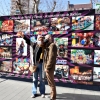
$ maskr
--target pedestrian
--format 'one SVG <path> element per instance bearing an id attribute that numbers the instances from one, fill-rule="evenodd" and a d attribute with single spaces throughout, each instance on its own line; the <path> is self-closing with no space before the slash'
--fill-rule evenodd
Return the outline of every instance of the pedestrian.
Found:
<path id="1" fill-rule="evenodd" d="M 44 61 L 43 59 L 44 63 L 44 66 L 45 70 L 48 83 L 48 84 L 50 87 L 51 91 L 50 96 L 50 100 L 56 100 L 56 88 L 54 78 L 54 74 L 56 61 L 57 53 L 57 47 L 53 42 L 53 40 L 52 35 L 49 34 L 45 36 L 45 44 L 46 48 L 44 52 Z"/>
<path id="2" fill-rule="evenodd" d="M 38 66 L 37 67 L 35 72 L 33 72 L 33 81 L 32 92 L 32 96 L 30 97 L 35 98 L 37 96 L 37 92 L 38 82 L 38 75 L 39 77 L 40 85 L 39 86 L 39 90 L 42 98 L 46 97 L 45 96 L 45 87 L 44 74 L 43 75 L 44 71 L 42 64 L 43 66 L 43 50 L 44 48 L 43 43 L 43 39 L 44 39 L 42 35 L 38 35 L 37 38 L 37 42 L 35 43 L 31 42 L 30 39 L 26 38 L 27 37 L 23 35 L 25 34 L 21 33 L 20 35 L 18 34 L 17 36 L 20 36 L 21 35 L 21 37 L 23 37 L 26 41 L 27 44 L 32 46 L 33 50 L 33 59 L 32 59 L 34 63 L 34 65 Z"/>

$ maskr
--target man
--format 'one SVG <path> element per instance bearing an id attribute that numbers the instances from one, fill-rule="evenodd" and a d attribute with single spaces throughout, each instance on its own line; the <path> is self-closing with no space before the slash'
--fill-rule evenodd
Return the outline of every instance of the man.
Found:
<path id="1" fill-rule="evenodd" d="M 56 90 L 54 78 L 54 74 L 56 61 L 57 53 L 57 48 L 55 44 L 53 43 L 53 39 L 51 35 L 49 34 L 45 36 L 45 41 L 46 39 L 45 43 L 46 47 L 44 54 L 44 66 L 47 78 L 48 84 L 50 86 L 51 90 L 50 96 L 50 100 L 56 100 Z"/>
<path id="2" fill-rule="evenodd" d="M 43 76 L 43 71 L 44 71 L 42 66 L 43 62 L 43 36 L 42 35 L 38 35 L 37 39 L 37 43 L 34 43 L 29 40 L 31 39 L 26 38 L 26 35 L 25 37 L 23 33 L 20 34 L 17 34 L 17 36 L 20 36 L 24 38 L 25 39 L 27 44 L 32 46 L 33 50 L 33 57 L 34 65 L 38 66 L 37 67 L 36 71 L 33 73 L 33 83 L 32 92 L 32 96 L 30 97 L 35 98 L 37 96 L 37 92 L 38 80 L 38 74 L 40 78 L 39 82 L 40 80 L 40 86 L 39 87 L 40 93 L 43 99 L 45 96 L 45 82 L 43 77 L 44 75 Z"/>

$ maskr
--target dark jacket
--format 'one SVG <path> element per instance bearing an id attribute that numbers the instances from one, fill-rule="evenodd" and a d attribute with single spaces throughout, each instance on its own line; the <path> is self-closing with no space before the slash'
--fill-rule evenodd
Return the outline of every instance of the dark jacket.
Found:
<path id="1" fill-rule="evenodd" d="M 40 47 L 35 43 L 31 42 L 30 39 L 26 38 L 26 36 L 24 36 L 24 39 L 28 45 L 32 46 L 33 50 L 33 61 L 35 66 L 38 61 L 41 62 L 43 62 L 43 59 L 40 59 L 40 58 L 42 51 L 42 47 Z"/>

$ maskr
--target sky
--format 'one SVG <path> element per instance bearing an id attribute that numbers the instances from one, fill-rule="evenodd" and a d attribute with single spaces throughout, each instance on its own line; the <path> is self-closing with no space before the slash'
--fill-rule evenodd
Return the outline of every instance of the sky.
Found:
<path id="1" fill-rule="evenodd" d="M 0 0 L 0 16 L 10 15 L 10 12 L 11 0 Z M 86 3 L 90 3 L 90 0 L 69 0 L 71 4 L 81 4 L 84 3 L 82 4 Z M 62 0 L 63 2 L 63 3 L 67 4 L 68 0 Z M 45 0 L 41 0 L 41 2 L 43 1 Z M 58 1 L 60 0 L 56 0 Z"/>

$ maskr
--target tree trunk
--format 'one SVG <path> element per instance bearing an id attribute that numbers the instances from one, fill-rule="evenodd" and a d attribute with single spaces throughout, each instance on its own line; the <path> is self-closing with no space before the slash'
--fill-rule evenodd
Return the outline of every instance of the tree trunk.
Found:
<path id="1" fill-rule="evenodd" d="M 39 12 L 38 8 L 39 6 L 40 0 L 34 0 L 33 5 L 34 6 L 33 9 L 33 14 L 34 14 Z"/>

